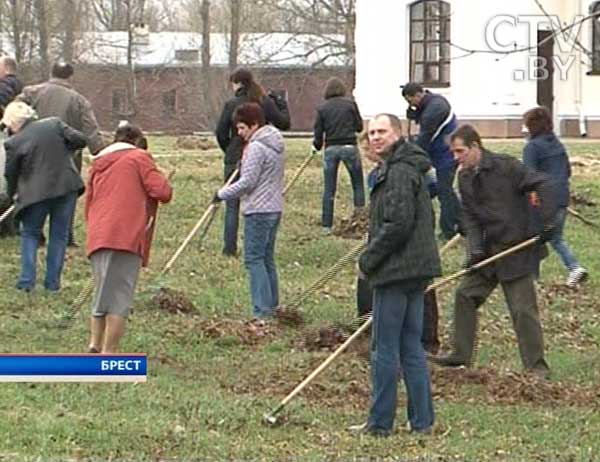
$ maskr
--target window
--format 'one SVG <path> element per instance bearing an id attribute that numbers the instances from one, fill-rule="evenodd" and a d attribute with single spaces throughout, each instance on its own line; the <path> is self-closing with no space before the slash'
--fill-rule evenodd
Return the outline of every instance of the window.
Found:
<path id="1" fill-rule="evenodd" d="M 450 4 L 444 1 L 436 0 L 420 0 L 410 5 L 410 80 L 429 86 L 450 86 Z"/>
<path id="2" fill-rule="evenodd" d="M 177 90 L 173 89 L 162 94 L 163 108 L 163 114 L 166 116 L 172 116 L 176 114 L 177 110 L 177 96 L 176 91 Z"/>
<path id="3" fill-rule="evenodd" d="M 127 91 L 124 89 L 113 89 L 112 94 L 112 110 L 114 113 L 123 114 L 127 112 Z"/>
<path id="4" fill-rule="evenodd" d="M 199 50 L 195 49 L 180 49 L 175 51 L 175 59 L 179 61 L 195 62 L 199 62 Z"/>
<path id="5" fill-rule="evenodd" d="M 591 5 L 590 10 L 590 14 L 594 16 L 592 20 L 592 73 L 600 73 L 600 0 Z"/>

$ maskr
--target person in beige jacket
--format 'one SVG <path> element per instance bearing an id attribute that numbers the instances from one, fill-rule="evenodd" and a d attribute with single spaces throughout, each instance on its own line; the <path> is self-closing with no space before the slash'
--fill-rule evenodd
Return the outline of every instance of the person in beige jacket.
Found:
<path id="1" fill-rule="evenodd" d="M 89 101 L 72 87 L 70 80 L 74 73 L 73 67 L 70 63 L 55 62 L 51 71 L 51 78 L 46 82 L 35 85 L 26 86 L 18 98 L 33 107 L 40 118 L 57 117 L 70 126 L 83 133 L 87 138 L 87 145 L 92 155 L 97 154 L 104 146 L 97 121 Z M 82 168 L 82 150 L 77 150 L 74 155 L 77 168 L 80 173 Z M 69 246 L 76 246 L 73 233 L 73 223 L 71 223 L 69 234 Z"/>

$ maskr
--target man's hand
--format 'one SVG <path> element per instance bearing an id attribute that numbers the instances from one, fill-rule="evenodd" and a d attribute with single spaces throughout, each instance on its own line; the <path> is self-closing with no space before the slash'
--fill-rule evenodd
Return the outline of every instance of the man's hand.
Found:
<path id="1" fill-rule="evenodd" d="M 407 110 L 406 111 L 406 116 L 407 120 L 414 120 L 414 121 L 418 120 L 419 112 L 420 111 L 416 108 L 412 106 L 408 106 Z"/>
<path id="2" fill-rule="evenodd" d="M 466 261 L 464 265 L 465 269 L 470 269 L 477 264 L 486 259 L 485 252 L 481 252 L 477 251 L 479 252 L 473 252 L 469 254 Z"/>
<path id="3" fill-rule="evenodd" d="M 356 266 L 357 273 L 357 277 L 362 280 L 367 280 L 367 276 L 363 273 L 358 264 Z"/>
<path id="4" fill-rule="evenodd" d="M 223 201 L 222 200 L 219 196 L 218 193 L 219 192 L 216 192 L 213 197 L 211 201 L 212 204 L 218 204 Z"/>
<path id="5" fill-rule="evenodd" d="M 555 227 L 553 226 L 546 226 L 540 234 L 539 233 L 538 239 L 538 243 L 540 244 L 544 244 L 552 239 L 555 233 Z"/>
<path id="6" fill-rule="evenodd" d="M 311 151 L 312 155 L 316 155 L 319 151 L 314 145 L 311 147 Z"/>

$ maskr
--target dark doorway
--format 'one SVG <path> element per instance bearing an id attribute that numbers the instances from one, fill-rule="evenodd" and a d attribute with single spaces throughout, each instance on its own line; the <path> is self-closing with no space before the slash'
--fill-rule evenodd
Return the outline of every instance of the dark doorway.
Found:
<path id="1" fill-rule="evenodd" d="M 546 107 L 553 115 L 553 106 L 554 96 L 553 92 L 554 70 L 553 51 L 554 53 L 554 39 L 552 31 L 538 30 L 537 37 L 538 41 L 537 52 L 538 59 L 537 68 L 534 75 L 537 80 L 537 104 Z"/>

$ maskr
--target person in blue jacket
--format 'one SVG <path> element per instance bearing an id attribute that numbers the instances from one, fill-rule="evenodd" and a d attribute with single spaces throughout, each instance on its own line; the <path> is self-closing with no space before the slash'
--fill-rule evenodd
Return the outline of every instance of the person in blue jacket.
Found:
<path id="1" fill-rule="evenodd" d="M 446 239 L 450 239 L 458 232 L 460 219 L 460 203 L 453 187 L 457 166 L 449 146 L 448 139 L 451 133 L 457 129 L 457 120 L 448 101 L 444 96 L 424 90 L 420 84 L 410 82 L 402 87 L 402 95 L 409 104 L 407 112 L 407 118 L 419 124 L 419 133 L 415 141 L 429 156 L 437 176 L 437 194 L 440 205 L 440 226 L 442 236 Z"/>
<path id="2" fill-rule="evenodd" d="M 559 209 L 556 220 L 555 232 L 549 242 L 558 255 L 569 272 L 567 283 L 568 287 L 573 287 L 577 284 L 586 280 L 588 276 L 587 270 L 579 264 L 577 259 L 563 238 L 563 232 L 570 198 L 569 181 L 571 174 L 571 168 L 566 149 L 554 132 L 552 118 L 549 111 L 544 107 L 536 107 L 524 113 L 524 123 L 529 133 L 530 138 L 524 148 L 523 155 L 523 163 L 534 170 L 545 173 L 554 179 L 558 187 L 558 203 Z"/>

